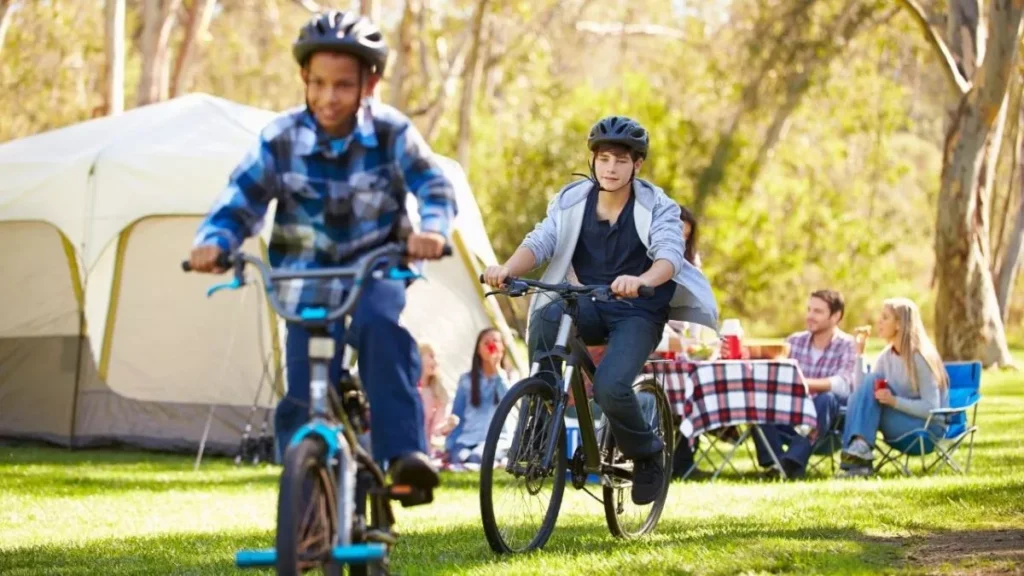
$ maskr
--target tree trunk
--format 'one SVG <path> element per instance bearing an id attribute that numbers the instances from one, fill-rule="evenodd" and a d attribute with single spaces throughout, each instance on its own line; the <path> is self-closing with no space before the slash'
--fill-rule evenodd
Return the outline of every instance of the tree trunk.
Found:
<path id="1" fill-rule="evenodd" d="M 138 87 L 137 104 L 141 106 L 158 101 L 168 95 L 169 73 L 168 45 L 174 26 L 177 12 L 181 5 L 182 0 L 145 0 L 143 7 L 142 68 Z"/>
<path id="2" fill-rule="evenodd" d="M 12 0 L 0 0 L 0 53 L 2 53 L 5 37 L 14 13 Z"/>
<path id="3" fill-rule="evenodd" d="M 397 49 L 394 62 L 391 69 L 389 102 L 392 106 L 400 110 L 405 110 L 408 104 L 407 100 L 406 79 L 412 67 L 414 24 L 417 12 L 413 4 L 415 0 L 405 0 L 402 18 L 399 25 Z"/>
<path id="4" fill-rule="evenodd" d="M 1014 92 L 1018 97 L 1011 100 L 1011 106 L 1010 110 L 1014 110 L 1017 120 L 1013 127 L 1012 135 L 1009 139 L 1013 146 L 1011 156 L 1010 172 L 1001 207 L 998 199 L 994 195 L 989 217 L 994 226 L 997 221 L 999 226 L 991 230 L 990 245 L 991 271 L 993 278 L 999 278 L 999 265 L 1006 248 L 1007 226 L 1012 217 L 1011 208 L 1020 186 L 1017 176 L 1024 160 L 1021 154 L 1024 150 L 1024 133 L 1021 129 L 1024 124 L 1024 109 L 1021 105 L 1020 91 L 1019 86 Z M 993 192 L 997 191 L 999 187 L 994 187 Z M 1010 83 L 1012 91 L 1014 83 Z M 1019 74 L 1015 79 L 1020 80 Z"/>
<path id="5" fill-rule="evenodd" d="M 991 0 L 988 21 L 992 26 L 985 47 L 986 59 L 973 76 L 973 88 L 964 95 L 950 124 L 946 139 L 936 224 L 936 253 L 938 284 L 936 318 L 937 346 L 945 359 L 954 360 L 980 359 L 985 365 L 1012 365 L 988 259 L 988 205 L 992 182 L 993 154 L 1000 146 L 995 137 L 1001 135 L 1011 74 L 1015 68 L 1021 33 L 1022 6 L 1012 0 Z"/>
<path id="6" fill-rule="evenodd" d="M 1020 263 L 1024 241 L 1024 172 L 1022 172 L 1018 181 L 1018 188 L 1020 195 L 1014 226 L 1010 233 L 1007 245 L 1004 251 L 998 274 L 996 290 L 1001 319 L 1005 322 L 1007 320 L 1013 288 L 1020 270 Z"/>
<path id="7" fill-rule="evenodd" d="M 188 9 L 188 19 L 185 35 L 176 57 L 170 91 L 170 97 L 177 97 L 186 91 L 191 79 L 192 66 L 198 46 L 207 31 L 218 0 L 193 0 Z"/>
<path id="8" fill-rule="evenodd" d="M 468 174 L 470 159 L 471 129 L 471 117 L 474 95 L 475 81 L 478 68 L 478 63 L 483 32 L 483 22 L 486 10 L 487 0 L 479 0 L 474 14 L 472 28 L 472 39 L 469 53 L 462 76 L 462 90 L 459 113 L 457 140 L 457 160 Z"/>
<path id="9" fill-rule="evenodd" d="M 367 17 L 372 21 L 379 26 L 381 25 L 380 20 L 380 12 L 381 8 L 379 0 L 360 0 L 360 12 L 362 15 Z"/>
<path id="10" fill-rule="evenodd" d="M 125 0 L 105 0 L 105 67 L 104 74 L 105 82 L 103 94 L 103 108 L 105 114 L 115 115 L 124 112 L 125 54 Z"/>

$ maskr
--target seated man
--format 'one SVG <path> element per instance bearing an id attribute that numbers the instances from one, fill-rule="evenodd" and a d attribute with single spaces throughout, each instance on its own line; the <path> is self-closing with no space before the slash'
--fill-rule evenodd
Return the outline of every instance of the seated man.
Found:
<path id="1" fill-rule="evenodd" d="M 854 338 L 837 327 L 845 312 L 844 299 L 838 291 L 820 290 L 811 294 L 807 307 L 806 320 L 807 331 L 796 333 L 787 338 L 790 348 L 789 357 L 797 361 L 813 399 L 818 417 L 817 434 L 822 435 L 829 431 L 838 415 L 840 406 L 850 395 L 854 385 L 858 354 Z M 767 425 L 762 427 L 767 441 L 778 457 L 787 477 L 796 478 L 804 476 L 811 453 L 811 440 L 801 435 L 791 426 Z M 759 437 L 755 434 L 759 465 L 763 467 L 773 466 L 774 462 Z M 783 444 L 788 445 L 788 450 L 782 451 Z"/>

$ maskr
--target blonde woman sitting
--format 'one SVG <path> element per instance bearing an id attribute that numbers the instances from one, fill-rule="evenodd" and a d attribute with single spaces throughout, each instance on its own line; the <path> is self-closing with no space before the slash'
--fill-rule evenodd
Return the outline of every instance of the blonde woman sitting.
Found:
<path id="1" fill-rule="evenodd" d="M 449 393 L 443 383 L 440 373 L 435 351 L 432 345 L 428 343 L 420 343 L 419 348 L 421 360 L 421 375 L 418 386 L 422 401 L 424 412 L 425 434 L 428 454 L 434 455 L 444 443 L 443 438 L 449 434 L 458 423 L 458 418 L 451 414 L 451 399 Z"/>
<path id="2" fill-rule="evenodd" d="M 913 430 L 923 428 L 931 410 L 948 407 L 948 381 L 942 361 L 924 328 L 918 307 L 910 300 L 903 298 L 885 300 L 878 326 L 879 336 L 887 341 L 888 345 L 879 356 L 872 372 L 866 375 L 861 385 L 856 388 L 849 401 L 843 436 L 843 467 L 849 475 L 868 475 L 872 472 L 873 446 L 878 430 L 888 439 L 895 439 Z M 944 434 L 945 423 L 934 418 L 929 426 L 936 435 Z M 888 383 L 876 390 L 875 381 L 884 378 Z"/>

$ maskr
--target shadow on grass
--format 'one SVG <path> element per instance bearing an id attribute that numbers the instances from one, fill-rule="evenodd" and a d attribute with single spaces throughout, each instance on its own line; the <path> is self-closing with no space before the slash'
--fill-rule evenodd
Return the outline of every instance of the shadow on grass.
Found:
<path id="1" fill-rule="evenodd" d="M 912 572 L 929 572 L 945 565 L 962 566 L 1003 568 L 1024 561 L 1024 530 L 997 530 L 930 531 L 922 536 L 884 538 L 869 535 L 853 527 L 781 527 L 753 519 L 719 518 L 699 524 L 690 519 L 663 518 L 655 534 L 639 540 L 625 541 L 612 538 L 598 518 L 582 523 L 571 518 L 560 523 L 544 551 L 515 556 L 499 556 L 490 551 L 477 521 L 420 530 L 405 523 L 400 542 L 392 558 L 395 570 L 403 574 L 447 574 L 468 572 L 554 574 L 674 573 L 681 574 L 729 574 L 741 572 L 804 573 L 867 572 L 888 571 L 896 567 Z M 239 574 L 232 564 L 235 551 L 244 548 L 264 548 L 272 545 L 273 532 L 256 530 L 211 534 L 177 533 L 162 536 L 96 540 L 79 544 L 44 545 L 3 550 L 0 554 L 0 573 L 13 575 L 44 574 Z M 960 495 L 968 502 L 983 505 L 1020 494 L 1020 486 L 1001 489 L 966 490 Z M 270 571 L 247 571 L 258 574 Z"/>
<path id="2" fill-rule="evenodd" d="M 731 573 L 745 569 L 779 572 L 788 570 L 823 572 L 838 567 L 858 571 L 881 568 L 899 557 L 898 545 L 872 541 L 853 529 L 807 530 L 770 529 L 758 524 L 728 524 L 710 531 L 670 525 L 658 532 L 656 542 L 615 540 L 596 524 L 559 528 L 546 550 L 512 557 L 495 555 L 488 549 L 478 525 L 464 525 L 403 536 L 392 558 L 392 567 L 402 574 L 447 574 L 470 571 L 559 574 L 637 572 L 654 573 Z M 72 546 L 39 546 L 7 550 L 0 557 L 0 572 L 11 575 L 48 574 L 241 574 L 233 565 L 233 555 L 240 548 L 266 548 L 272 541 L 272 533 L 252 531 L 215 534 L 178 534 L 156 537 L 100 540 Z M 821 555 L 821 545 L 843 541 L 861 543 L 848 552 Z M 733 562 L 725 566 L 709 566 L 706 562 L 714 562 L 722 555 L 757 564 L 745 567 Z M 271 571 L 246 571 L 257 574 Z"/>

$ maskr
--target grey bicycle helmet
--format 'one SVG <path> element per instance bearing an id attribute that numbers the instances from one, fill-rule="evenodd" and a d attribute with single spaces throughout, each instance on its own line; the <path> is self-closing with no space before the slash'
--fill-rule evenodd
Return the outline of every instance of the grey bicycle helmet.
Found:
<path id="1" fill-rule="evenodd" d="M 625 116 L 610 116 L 602 119 L 593 126 L 588 137 L 588 148 L 592 151 L 601 144 L 615 144 L 624 146 L 638 153 L 642 159 L 647 157 L 649 142 L 648 132 L 637 122 Z"/>
<path id="2" fill-rule="evenodd" d="M 298 63 L 304 66 L 315 52 L 323 51 L 347 54 L 357 57 L 371 68 L 374 73 L 383 74 L 388 55 L 388 48 L 380 29 L 368 19 L 355 12 L 331 10 L 316 15 L 300 30 L 299 35 L 293 46 L 293 54 Z"/>

